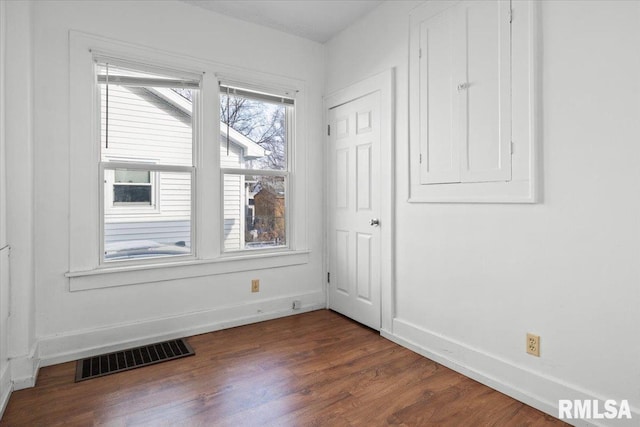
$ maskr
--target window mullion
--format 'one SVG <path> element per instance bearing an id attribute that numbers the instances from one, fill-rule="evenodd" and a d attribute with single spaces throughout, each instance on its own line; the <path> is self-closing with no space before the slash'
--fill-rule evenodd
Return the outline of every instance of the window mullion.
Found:
<path id="1" fill-rule="evenodd" d="M 218 82 L 214 72 L 208 72 L 203 75 L 202 89 L 198 95 L 199 100 L 193 114 L 195 139 L 194 146 L 193 163 L 198 167 L 194 180 L 196 184 L 193 189 L 194 199 L 194 211 L 197 234 L 193 237 L 197 240 L 198 257 L 202 259 L 212 259 L 220 256 L 220 231 L 215 218 L 220 217 L 221 205 L 221 191 L 219 169 L 219 143 L 220 135 L 219 120 L 210 119 L 219 115 L 219 101 Z"/>

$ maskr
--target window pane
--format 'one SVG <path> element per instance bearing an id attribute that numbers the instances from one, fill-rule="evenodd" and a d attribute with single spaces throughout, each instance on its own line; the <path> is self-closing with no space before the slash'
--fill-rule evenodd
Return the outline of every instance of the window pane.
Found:
<path id="1" fill-rule="evenodd" d="M 117 84 L 116 74 L 159 80 L 158 76 L 142 72 L 137 72 L 109 67 L 109 74 L 114 81 L 107 84 L 105 79 L 106 67 L 103 63 L 98 65 L 100 97 L 101 147 L 102 161 L 131 161 L 155 164 L 193 166 L 192 149 L 193 143 L 192 120 L 192 100 L 198 89 L 177 87 L 149 86 L 142 84 Z"/>
<path id="2" fill-rule="evenodd" d="M 104 212 L 104 260 L 109 261 L 191 254 L 192 217 L 191 206 L 192 173 L 179 167 L 193 167 L 193 104 L 200 84 L 198 76 L 174 75 L 174 72 L 158 70 L 152 72 L 110 64 L 97 59 L 96 69 L 99 97 L 101 160 L 104 169 Z M 131 168 L 116 169 L 110 166 L 113 162 L 131 164 Z M 154 165 L 176 167 L 175 171 L 158 170 Z"/>
<path id="3" fill-rule="evenodd" d="M 261 176 L 224 174 L 224 247 L 225 251 L 279 247 L 286 246 L 286 187 L 285 176 Z"/>
<path id="4" fill-rule="evenodd" d="M 150 171 L 131 170 L 121 169 L 115 169 L 115 182 L 120 183 L 150 183 Z"/>
<path id="5" fill-rule="evenodd" d="M 151 204 L 151 185 L 114 185 L 114 195 L 113 200 L 114 204 L 121 203 L 128 203 Z"/>
<path id="6" fill-rule="evenodd" d="M 109 179 L 105 179 L 105 199 L 114 194 L 114 207 L 105 209 L 104 220 L 105 261 L 181 255 L 189 255 L 191 251 L 191 173 L 184 172 L 146 171 L 154 176 L 150 185 L 113 184 Z M 132 196 L 131 203 L 118 203 L 119 198 Z M 145 196 L 150 200 L 157 198 L 150 207 L 150 202 L 140 203 Z M 105 170 L 105 177 L 108 177 L 114 170 Z"/>
<path id="7" fill-rule="evenodd" d="M 220 145 L 221 153 L 221 168 L 233 168 L 287 170 L 287 112 L 293 106 L 239 96 L 223 94 L 220 99 L 221 141 Z"/>

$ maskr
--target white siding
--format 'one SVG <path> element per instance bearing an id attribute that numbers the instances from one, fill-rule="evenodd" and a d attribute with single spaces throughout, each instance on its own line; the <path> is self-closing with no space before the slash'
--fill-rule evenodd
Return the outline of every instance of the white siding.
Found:
<path id="1" fill-rule="evenodd" d="M 244 204 L 242 195 L 244 186 L 244 177 L 233 175 L 225 175 L 223 183 L 223 192 L 224 238 L 224 250 L 238 250 L 244 247 L 244 225 L 243 210 Z M 220 149 L 221 167 L 226 168 L 238 168 L 243 166 L 242 149 L 234 144 L 230 143 L 228 153 L 226 139 L 222 138 L 220 144 Z"/>
<path id="2" fill-rule="evenodd" d="M 139 161 L 157 164 L 192 165 L 192 144 L 191 117 L 164 100 L 143 88 L 109 85 L 109 133 L 107 142 L 105 129 L 107 117 L 103 114 L 101 118 L 101 141 L 103 161 Z M 112 178 L 107 170 L 105 189 L 105 242 L 150 239 L 167 243 L 183 240 L 190 244 L 191 187 L 189 174 L 180 173 L 157 173 L 157 178 L 151 181 L 160 187 L 154 190 L 158 197 L 155 207 L 132 207 L 112 206 Z M 244 176 L 225 176 L 224 181 L 224 250 L 237 250 L 244 247 L 244 202 L 243 198 Z M 241 168 L 244 162 L 242 148 L 231 142 L 228 153 L 226 138 L 222 137 L 220 143 L 221 168 Z M 103 84 L 101 90 L 102 111 L 106 110 L 106 90 Z"/>
<path id="3" fill-rule="evenodd" d="M 109 85 L 108 108 L 109 131 L 107 140 L 106 128 L 107 114 L 101 114 L 101 144 L 103 161 L 131 161 L 188 166 L 192 165 L 192 140 L 191 117 L 144 88 Z M 170 244 L 183 240 L 190 247 L 191 235 L 191 177 L 189 173 L 159 172 L 152 173 L 153 195 L 153 206 L 113 206 L 113 172 L 105 169 L 105 243 L 135 240 L 150 240 Z M 107 99 L 105 86 L 101 85 L 101 110 L 105 112 Z"/>
<path id="4" fill-rule="evenodd" d="M 109 126 L 108 142 L 105 131 L 107 118 L 104 113 L 101 118 L 101 133 L 102 155 L 104 161 L 135 161 L 186 166 L 192 165 L 192 142 L 191 117 L 171 105 L 143 88 L 110 85 L 108 114 Z M 159 187 L 157 202 L 159 214 L 145 215 L 142 221 L 183 221 L 191 219 L 191 196 L 190 175 L 183 173 L 159 173 L 159 179 L 155 180 Z M 130 213 L 131 209 L 109 208 L 104 222 L 119 222 L 140 221 L 140 213 Z M 106 87 L 101 84 L 101 99 L 103 112 L 106 104 Z M 112 188 L 105 188 L 105 206 L 109 207 Z"/>
<path id="5" fill-rule="evenodd" d="M 101 137 L 103 160 L 122 158 L 141 161 L 152 161 L 157 164 L 167 164 L 187 166 L 192 165 L 192 142 L 191 117 L 162 99 L 143 88 L 109 85 L 109 102 L 108 115 L 109 125 L 108 146 L 105 150 L 106 138 L 105 132 L 106 114 L 101 115 Z M 105 112 L 106 98 L 106 86 L 101 84 L 101 110 Z"/>
<path id="6" fill-rule="evenodd" d="M 152 240 L 156 242 L 171 245 L 183 241 L 187 247 L 191 247 L 190 229 L 190 225 L 189 221 L 168 221 L 164 222 L 138 222 L 116 223 L 105 224 L 105 244 L 125 241 L 146 240 Z"/>

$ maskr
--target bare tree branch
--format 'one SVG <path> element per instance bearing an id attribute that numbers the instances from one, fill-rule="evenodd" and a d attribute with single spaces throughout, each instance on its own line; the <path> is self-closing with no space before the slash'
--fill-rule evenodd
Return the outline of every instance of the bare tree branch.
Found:
<path id="1" fill-rule="evenodd" d="M 261 159 L 254 160 L 254 168 L 267 168 L 281 170 L 286 169 L 286 144 L 285 109 L 283 105 L 272 104 L 256 100 L 229 95 L 227 108 L 227 94 L 221 94 L 220 111 L 221 121 L 228 124 L 232 128 L 263 147 L 269 154 Z"/>

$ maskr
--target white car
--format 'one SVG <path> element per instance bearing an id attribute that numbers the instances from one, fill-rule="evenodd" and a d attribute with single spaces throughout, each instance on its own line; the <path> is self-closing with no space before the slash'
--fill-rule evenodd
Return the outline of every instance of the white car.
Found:
<path id="1" fill-rule="evenodd" d="M 178 241 L 173 244 L 167 243 L 162 243 L 150 240 L 133 240 L 131 241 L 110 242 L 105 244 L 105 260 L 119 260 L 168 256 L 183 255 L 191 255 L 191 247 L 187 247 L 184 241 Z"/>

